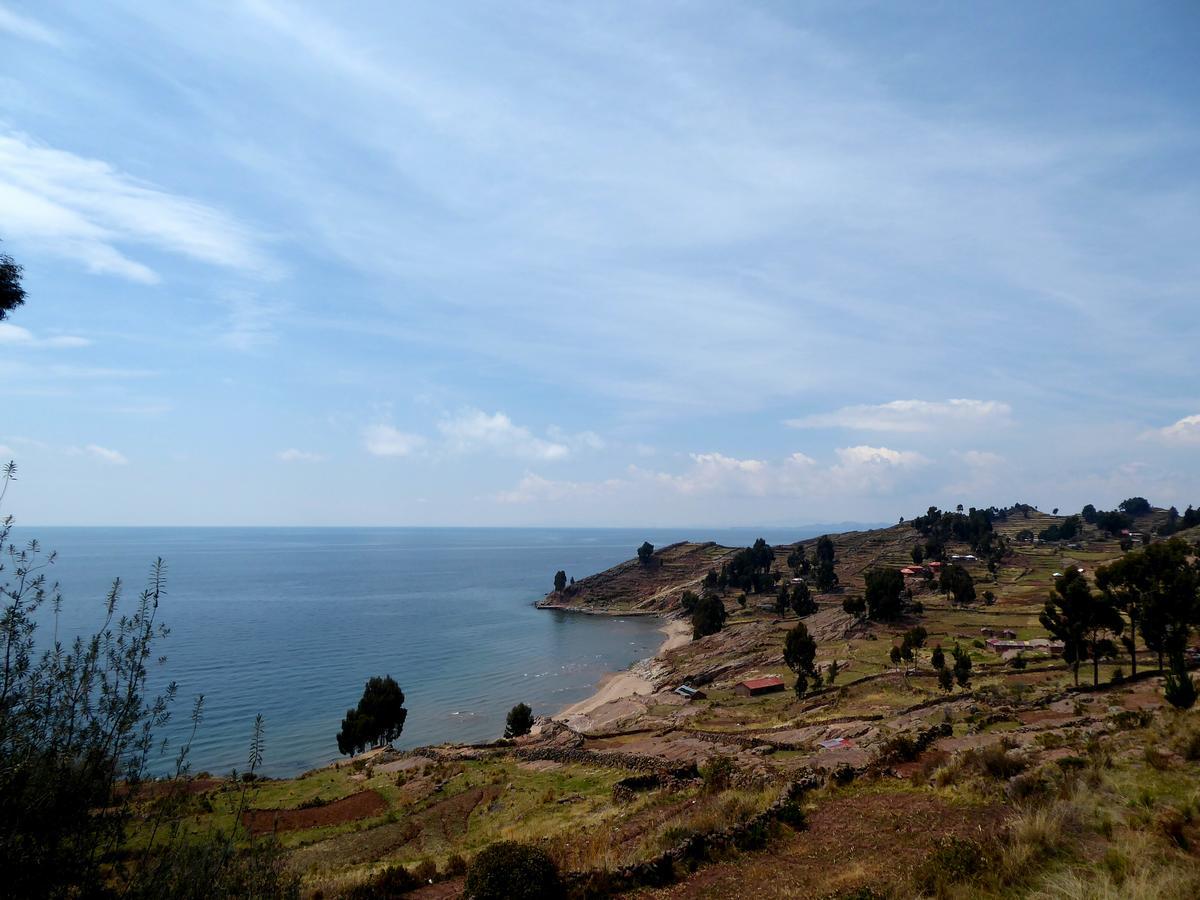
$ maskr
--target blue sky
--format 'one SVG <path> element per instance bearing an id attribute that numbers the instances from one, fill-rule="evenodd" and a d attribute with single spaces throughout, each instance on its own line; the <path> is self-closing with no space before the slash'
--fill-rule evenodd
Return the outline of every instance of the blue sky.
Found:
<path id="1" fill-rule="evenodd" d="M 0 454 L 17 459 L 22 479 L 9 508 L 27 522 L 73 524 L 390 524 L 741 525 L 896 519 L 938 505 L 1026 502 L 1066 509 L 1143 494 L 1158 504 L 1200 502 L 1200 55 L 1200 7 L 1193 3 L 428 4 L 0 2 L 0 239 L 25 269 L 29 303 L 0 327 Z"/>

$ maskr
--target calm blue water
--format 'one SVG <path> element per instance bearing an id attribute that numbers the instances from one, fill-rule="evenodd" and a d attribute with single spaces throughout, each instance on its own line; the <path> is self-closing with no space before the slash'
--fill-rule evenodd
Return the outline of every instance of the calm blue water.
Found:
<path id="1" fill-rule="evenodd" d="M 205 719 L 192 749 L 192 771 L 244 769 L 254 714 L 265 716 L 267 744 L 264 772 L 277 775 L 294 774 L 337 757 L 335 736 L 346 709 L 356 704 L 368 676 L 391 673 L 405 691 L 409 713 L 399 746 L 499 737 L 509 707 L 528 702 L 537 714 L 549 714 L 590 694 L 601 676 L 652 654 L 662 640 L 658 618 L 605 618 L 536 610 L 530 605 L 550 588 L 557 568 L 579 578 L 631 557 L 643 539 L 659 545 L 690 538 L 745 546 L 761 535 L 774 544 L 813 535 L 811 530 L 642 531 L 606 529 L 17 528 L 11 537 L 19 543 L 35 537 L 60 555 L 50 574 L 60 582 L 65 600 L 57 627 L 61 638 L 96 628 L 106 588 L 117 575 L 125 581 L 127 602 L 134 602 L 156 555 L 168 562 L 168 592 L 159 616 L 172 630 L 163 647 L 169 660 L 152 674 L 158 686 L 174 678 L 181 690 L 170 732 L 176 736 L 186 721 L 194 694 L 205 694 Z"/>

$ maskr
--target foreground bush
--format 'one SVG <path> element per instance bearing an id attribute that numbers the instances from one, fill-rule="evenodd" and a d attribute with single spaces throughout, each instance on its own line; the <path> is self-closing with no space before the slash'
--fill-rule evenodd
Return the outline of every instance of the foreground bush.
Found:
<path id="1" fill-rule="evenodd" d="M 464 896 L 473 900 L 549 900 L 565 896 L 555 864 L 546 852 L 535 846 L 514 841 L 502 841 L 489 846 L 479 853 L 469 866 L 464 888 Z"/>

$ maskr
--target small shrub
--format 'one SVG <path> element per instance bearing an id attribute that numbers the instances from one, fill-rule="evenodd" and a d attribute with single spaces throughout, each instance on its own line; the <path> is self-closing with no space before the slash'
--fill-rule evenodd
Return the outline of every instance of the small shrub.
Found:
<path id="1" fill-rule="evenodd" d="M 885 895 L 869 887 L 860 887 L 849 892 L 838 895 L 838 900 L 885 900 Z"/>
<path id="2" fill-rule="evenodd" d="M 1010 664 L 1013 669 L 1022 670 L 1026 668 L 1027 660 L 1019 653 L 1010 660 Z"/>
<path id="3" fill-rule="evenodd" d="M 1130 860 L 1115 847 L 1109 847 L 1102 859 L 1102 863 L 1107 873 L 1117 885 L 1122 884 L 1128 876 L 1130 869 Z"/>
<path id="4" fill-rule="evenodd" d="M 1060 758 L 1055 761 L 1059 768 L 1065 771 L 1078 771 L 1087 767 L 1087 760 L 1077 755 L 1069 755 Z"/>
<path id="5" fill-rule="evenodd" d="M 459 877 L 465 874 L 467 870 L 467 864 L 463 857 L 456 853 L 450 855 L 446 860 L 443 866 L 442 873 L 444 878 L 452 878 Z"/>
<path id="6" fill-rule="evenodd" d="M 1053 793 L 1057 785 L 1047 772 L 1038 770 L 1030 772 L 1021 773 L 1010 780 L 1006 788 L 1006 794 L 1012 801 L 1040 800 L 1045 799 Z"/>
<path id="7" fill-rule="evenodd" d="M 437 878 L 438 872 L 436 864 L 430 858 L 425 858 L 419 862 L 413 870 L 412 874 L 418 881 L 426 883 L 431 883 Z"/>
<path id="8" fill-rule="evenodd" d="M 751 851 L 760 849 L 767 845 L 769 834 L 768 826 L 762 822 L 756 822 L 737 835 L 734 842 L 738 850 L 745 851 Z"/>
<path id="9" fill-rule="evenodd" d="M 782 805 L 778 812 L 777 817 L 778 821 L 796 830 L 803 830 L 806 826 L 806 816 L 800 804 L 794 800 L 789 800 Z"/>
<path id="10" fill-rule="evenodd" d="M 1158 824 L 1164 835 L 1177 845 L 1181 849 L 1187 851 L 1189 847 L 1189 842 L 1184 831 L 1186 819 L 1180 810 L 1172 807 L 1165 810 L 1158 815 Z"/>
<path id="11" fill-rule="evenodd" d="M 842 786 L 849 784 L 856 778 L 857 773 L 853 766 L 848 763 L 843 762 L 836 767 L 830 775 L 831 780 L 837 785 Z"/>
<path id="12" fill-rule="evenodd" d="M 1026 767 L 1026 761 L 1010 753 L 1011 745 L 1006 742 L 1002 742 L 973 750 L 968 752 L 968 759 L 975 769 L 981 773 L 995 779 L 1009 779 L 1021 773 Z"/>
<path id="13" fill-rule="evenodd" d="M 1195 704 L 1197 697 L 1197 691 L 1194 680 L 1183 669 L 1174 667 L 1167 674 L 1164 681 L 1164 698 L 1173 706 L 1179 709 L 1189 709 Z"/>
<path id="14" fill-rule="evenodd" d="M 1188 761 L 1196 761 L 1200 760 L 1200 729 L 1195 729 L 1181 735 L 1176 742 L 1176 747 L 1181 756 Z"/>
<path id="15" fill-rule="evenodd" d="M 736 769 L 734 762 L 729 756 L 719 755 L 711 758 L 699 769 L 706 793 L 717 793 L 728 789 Z"/>
<path id="16" fill-rule="evenodd" d="M 1150 767 L 1158 771 L 1164 771 L 1172 768 L 1171 759 L 1169 754 L 1155 747 L 1149 746 L 1144 749 L 1143 753 L 1145 761 Z"/>
<path id="17" fill-rule="evenodd" d="M 549 900 L 565 896 L 556 866 L 548 854 L 534 845 L 513 841 L 501 841 L 488 846 L 475 857 L 468 868 L 464 889 L 464 897 L 480 900 Z"/>
<path id="18" fill-rule="evenodd" d="M 344 896 L 349 900 L 383 900 L 407 893 L 422 885 L 404 866 L 390 866 L 365 882 L 350 889 Z"/>
<path id="19" fill-rule="evenodd" d="M 885 764 L 893 764 L 912 761 L 919 755 L 920 751 L 916 741 L 908 734 L 900 734 L 888 739 L 882 746 L 879 755 L 879 761 Z"/>
<path id="20" fill-rule="evenodd" d="M 298 805 L 297 809 L 309 809 L 320 808 L 330 803 L 331 801 L 318 796 L 303 802 Z"/>
<path id="21" fill-rule="evenodd" d="M 974 840 L 951 836 L 939 840 L 933 852 L 916 870 L 915 878 L 919 888 L 924 891 L 939 894 L 944 893 L 951 885 L 968 880 L 982 871 L 987 863 L 987 855 L 982 845 Z"/>
<path id="22" fill-rule="evenodd" d="M 1152 714 L 1147 710 L 1122 710 L 1112 715 L 1112 721 L 1116 726 L 1125 730 L 1131 730 L 1137 728 L 1144 727 L 1152 721 Z"/>

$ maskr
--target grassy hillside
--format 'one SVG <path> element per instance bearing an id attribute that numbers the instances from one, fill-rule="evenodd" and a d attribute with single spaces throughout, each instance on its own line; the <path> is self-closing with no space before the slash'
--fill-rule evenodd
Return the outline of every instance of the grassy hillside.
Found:
<path id="1" fill-rule="evenodd" d="M 1128 655 L 1101 664 L 1099 689 L 1075 688 L 1067 665 L 1048 653 L 1025 652 L 1018 662 L 987 649 L 983 629 L 1008 629 L 1021 638 L 1045 637 L 1037 617 L 1056 573 L 1078 566 L 1090 577 L 1096 566 L 1123 553 L 1118 541 L 1089 528 L 1069 543 L 1017 542 L 1016 535 L 1062 520 L 1034 512 L 997 525 L 1012 547 L 993 575 L 982 563 L 969 564 L 980 595 L 991 590 L 995 602 L 959 607 L 919 579 L 909 582 L 924 611 L 892 624 L 860 621 L 842 611 L 842 598 L 861 591 L 870 567 L 906 565 L 919 536 L 909 524 L 834 536 L 841 591 L 817 596 L 817 611 L 804 619 L 817 641 L 817 667 L 826 674 L 836 659 L 837 680 L 798 699 L 790 690 L 757 697 L 738 697 L 733 687 L 745 677 L 775 674 L 792 681 L 782 656 L 784 635 L 798 619 L 775 614 L 769 595 L 723 594 L 729 618 L 723 630 L 670 651 L 646 670 L 654 692 L 620 699 L 562 724 L 542 719 L 536 733 L 512 743 L 381 754 L 295 779 L 259 783 L 245 823 L 258 832 L 276 832 L 308 895 L 334 896 L 396 864 L 434 879 L 414 896 L 454 896 L 462 889 L 461 863 L 492 841 L 513 837 L 546 847 L 579 895 L 716 896 L 1200 897 L 1200 713 L 1167 707 L 1150 654 L 1142 654 L 1140 677 L 1130 681 Z M 578 582 L 570 595 L 550 595 L 546 602 L 602 611 L 669 611 L 735 550 L 711 544 L 679 544 L 659 550 L 649 567 L 634 560 Z M 205 780 L 189 799 L 192 828 L 227 816 L 234 785 Z M 973 668 L 968 686 L 941 690 L 930 661 L 934 646 L 968 650 Z M 905 630 L 920 623 L 929 635 L 911 663 L 897 667 L 889 654 Z M 686 680 L 707 695 L 690 702 L 672 692 Z M 791 548 L 777 548 L 775 567 L 781 571 Z"/>

